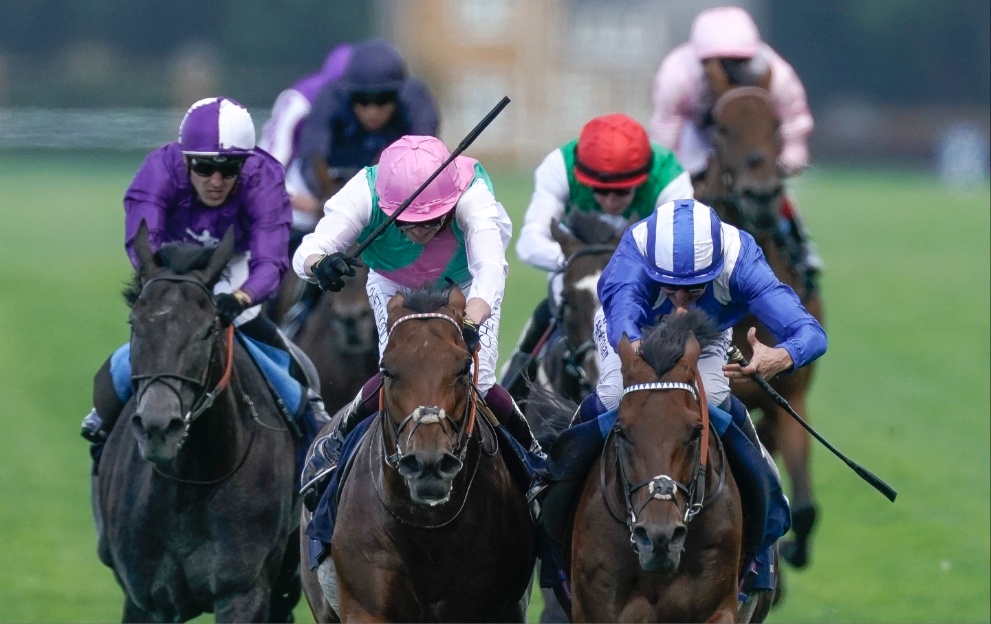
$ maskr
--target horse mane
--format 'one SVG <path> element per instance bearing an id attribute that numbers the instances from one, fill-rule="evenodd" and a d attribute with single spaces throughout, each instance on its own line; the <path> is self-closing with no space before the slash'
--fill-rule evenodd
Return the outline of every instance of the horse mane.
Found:
<path id="1" fill-rule="evenodd" d="M 720 339 L 721 333 L 707 314 L 701 310 L 697 309 L 681 314 L 670 314 L 664 317 L 655 325 L 644 332 L 641 345 L 641 355 L 659 377 L 665 374 L 683 356 L 689 335 L 694 335 L 704 353 L 708 352 Z"/>
<path id="2" fill-rule="evenodd" d="M 416 313 L 430 313 L 448 304 L 450 288 L 428 287 L 423 287 L 412 290 L 405 298 L 404 307 Z"/>
<path id="3" fill-rule="evenodd" d="M 527 419 L 530 424 L 534 436 L 543 448 L 549 449 L 558 436 L 569 427 L 573 416 L 578 408 L 578 404 L 536 382 L 527 379 L 526 383 L 529 389 L 527 396 L 523 401 L 527 408 Z"/>
<path id="4" fill-rule="evenodd" d="M 214 252 L 215 248 L 186 243 L 173 242 L 164 244 L 154 255 L 163 268 L 168 268 L 176 274 L 185 274 L 205 267 Z M 122 295 L 129 307 L 134 305 L 140 295 L 143 284 L 140 273 L 136 271 L 131 280 L 122 291 Z"/>
<path id="5" fill-rule="evenodd" d="M 578 210 L 574 210 L 568 214 L 566 225 L 572 235 L 587 245 L 600 245 L 607 244 L 613 241 L 617 234 L 615 227 L 601 218 L 600 213 L 589 212 Z"/>

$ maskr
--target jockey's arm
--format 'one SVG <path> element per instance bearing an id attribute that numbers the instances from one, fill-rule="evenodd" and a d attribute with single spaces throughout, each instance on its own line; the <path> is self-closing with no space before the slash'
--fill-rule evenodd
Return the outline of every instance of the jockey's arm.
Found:
<path id="1" fill-rule="evenodd" d="M 293 89 L 287 89 L 279 94 L 273 106 L 272 115 L 263 128 L 262 137 L 259 146 L 281 162 L 284 167 L 288 167 L 293 151 L 294 136 L 298 127 L 305 119 L 309 113 L 311 106 L 309 101 L 300 92 Z"/>
<path id="2" fill-rule="evenodd" d="M 139 261 L 133 249 L 134 239 L 142 221 L 147 222 L 148 238 L 152 251 L 157 251 L 163 242 L 168 212 L 167 208 L 175 203 L 177 186 L 175 177 L 178 173 L 168 170 L 162 148 L 148 155 L 125 193 L 123 201 L 125 212 L 125 247 L 134 268 L 139 268 Z"/>
<path id="3" fill-rule="evenodd" d="M 300 278 L 315 283 L 309 268 L 323 256 L 338 252 L 345 252 L 356 240 L 371 221 L 372 199 L 364 169 L 362 169 L 325 203 L 324 215 L 317 224 L 314 232 L 304 237 L 292 260 L 293 269 Z"/>
<path id="4" fill-rule="evenodd" d="M 315 197 L 326 197 L 324 190 L 330 183 L 326 156 L 331 150 L 333 139 L 331 124 L 338 105 L 337 97 L 332 87 L 326 87 L 313 102 L 310 113 L 301 129 L 299 151 L 300 169 L 308 189 Z"/>
<path id="5" fill-rule="evenodd" d="M 248 189 L 245 205 L 250 221 L 248 236 L 250 253 L 248 277 L 239 290 L 246 294 L 249 302 L 258 303 L 266 300 L 275 294 L 288 267 L 286 252 L 288 246 L 292 216 L 291 204 L 285 186 L 282 166 L 267 160 L 266 170 L 278 169 L 278 174 L 264 175 L 260 171 L 256 174 L 258 183 Z"/>
<path id="6" fill-rule="evenodd" d="M 683 128 L 689 116 L 689 111 L 685 111 L 685 102 L 691 99 L 691 78 L 689 74 L 697 60 L 690 56 L 690 50 L 684 50 L 680 46 L 670 53 L 662 62 L 654 78 L 652 94 L 654 109 L 648 128 L 651 139 L 676 153 Z"/>
<path id="7" fill-rule="evenodd" d="M 779 162 L 786 175 L 793 175 L 808 167 L 809 161 L 808 138 L 814 127 L 814 121 L 809 109 L 805 90 L 797 74 L 791 66 L 772 50 L 768 55 L 771 59 L 772 69 L 771 94 L 781 120 L 782 151 L 779 157 Z"/>
<path id="8" fill-rule="evenodd" d="M 642 339 L 641 328 L 646 324 L 651 306 L 650 288 L 651 280 L 643 268 L 641 257 L 632 233 L 633 227 L 624 234 L 618 247 L 603 272 L 598 285 L 598 292 L 607 324 L 607 338 L 615 350 L 625 333 L 632 344 Z"/>
<path id="9" fill-rule="evenodd" d="M 478 177 L 459 199 L 456 209 L 456 218 L 464 236 L 469 270 L 472 276 L 472 282 L 467 294 L 466 315 L 481 326 L 491 314 L 492 309 L 500 306 L 503 298 L 508 267 L 505 255 L 512 233 L 512 223 L 504 208 L 495 198 L 484 180 Z"/>
<path id="10" fill-rule="evenodd" d="M 551 224 L 554 219 L 560 220 L 565 215 L 565 203 L 569 194 L 567 175 L 564 159 L 560 149 L 556 149 L 547 156 L 536 169 L 534 175 L 534 191 L 525 215 L 524 222 L 516 247 L 517 256 L 527 264 L 548 271 L 554 271 L 561 267 L 565 259 L 560 246 L 551 236 Z"/>

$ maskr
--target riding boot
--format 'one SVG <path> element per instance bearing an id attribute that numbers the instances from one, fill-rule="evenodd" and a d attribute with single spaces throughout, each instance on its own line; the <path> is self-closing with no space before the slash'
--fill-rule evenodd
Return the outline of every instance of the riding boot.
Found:
<path id="1" fill-rule="evenodd" d="M 307 457 L 301 477 L 302 486 L 300 492 L 303 496 L 303 503 L 311 512 L 315 509 L 332 474 L 339 462 L 341 452 L 346 436 L 364 420 L 376 412 L 378 408 L 378 393 L 383 381 L 382 373 L 377 373 L 365 383 L 353 401 L 339 411 L 331 419 L 333 426 L 330 433 L 316 440 Z"/>
<path id="2" fill-rule="evenodd" d="M 546 460 L 546 456 L 536 438 L 533 434 L 528 423 L 510 393 L 502 385 L 496 384 L 485 393 L 485 401 L 499 422 L 523 447 L 530 454 L 542 464 Z"/>
<path id="3" fill-rule="evenodd" d="M 115 389 L 111 373 L 111 363 L 112 359 L 108 359 L 100 368 L 94 377 L 93 394 L 93 409 L 83 418 L 80 435 L 90 443 L 90 454 L 93 461 L 92 468 L 92 474 L 96 476 L 104 446 L 125 404 L 121 399 Z"/>
<path id="4" fill-rule="evenodd" d="M 532 379 L 536 373 L 536 362 L 533 356 L 535 351 L 551 323 L 553 316 L 550 307 L 549 300 L 545 298 L 538 305 L 524 328 L 523 333 L 510 360 L 503 370 L 500 384 L 504 387 L 517 402 L 522 402 L 528 394 L 529 390 L 527 381 Z"/>

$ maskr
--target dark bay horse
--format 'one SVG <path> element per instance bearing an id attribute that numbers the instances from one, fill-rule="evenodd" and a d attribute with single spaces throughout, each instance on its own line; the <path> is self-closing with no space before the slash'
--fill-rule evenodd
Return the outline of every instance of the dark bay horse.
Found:
<path id="1" fill-rule="evenodd" d="M 602 456 L 592 465 L 576 506 L 570 541 L 570 563 L 573 598 L 572 617 L 575 622 L 722 622 L 762 620 L 770 606 L 770 599 L 747 602 L 748 612 L 739 612 L 739 580 L 742 575 L 743 514 L 740 494 L 719 439 L 708 420 L 704 391 L 696 365 L 702 351 L 718 339 L 718 333 L 701 311 L 669 316 L 645 334 L 640 354 L 635 353 L 626 338 L 618 345 L 625 389 L 616 423 L 606 439 Z"/>
<path id="2" fill-rule="evenodd" d="M 316 285 L 308 285 L 291 272 L 284 278 L 275 304 L 272 308 L 272 319 L 283 327 L 294 341 L 310 358 L 316 369 L 321 385 L 321 395 L 328 413 L 333 414 L 353 399 L 366 381 L 378 371 L 379 350 L 376 324 L 365 289 L 368 272 L 367 266 L 357 267 L 355 277 L 344 281 L 346 286 L 339 292 L 318 292 Z M 312 308 L 297 329 L 289 319 L 292 302 L 297 301 L 304 289 L 311 289 L 305 296 L 315 298 Z"/>
<path id="3" fill-rule="evenodd" d="M 304 568 L 304 592 L 319 620 L 415 622 L 420 621 L 495 622 L 524 621 L 527 591 L 534 562 L 534 532 L 523 493 L 515 486 L 498 450 L 497 435 L 479 403 L 473 379 L 473 361 L 460 334 L 466 297 L 454 287 L 449 292 L 415 291 L 406 297 L 399 293 L 388 302 L 389 336 L 381 363 L 385 381 L 380 397 L 381 408 L 356 451 L 340 497 L 331 555 L 315 572 Z"/>
<path id="4" fill-rule="evenodd" d="M 695 197 L 714 208 L 721 219 L 751 234 L 759 245 L 776 276 L 794 290 L 807 310 L 819 321 L 823 321 L 823 307 L 819 292 L 797 266 L 801 251 L 796 240 L 783 233 L 778 223 L 783 194 L 783 177 L 777 163 L 781 148 L 779 117 L 767 92 L 759 87 L 740 87 L 727 90 L 717 101 L 713 109 L 715 154 L 705 177 L 696 184 Z M 760 437 L 770 452 L 780 454 L 790 479 L 794 539 L 782 545 L 782 556 L 798 568 L 807 564 L 810 539 L 816 513 L 810 469 L 810 438 L 807 432 L 751 380 L 732 383 L 732 391 L 751 409 L 760 409 L 764 417 L 758 427 Z M 806 401 L 815 368 L 813 363 L 791 374 L 775 378 L 770 383 L 805 420 L 809 420 Z M 776 339 L 754 317 L 747 317 L 734 328 L 734 342 L 749 359 L 751 353 L 746 334 L 750 327 L 757 326 L 757 339 L 766 344 L 776 344 Z"/>
<path id="5" fill-rule="evenodd" d="M 131 303 L 131 362 L 135 392 L 108 440 L 99 466 L 98 506 L 103 519 L 97 543 L 100 560 L 111 568 L 125 594 L 123 622 L 184 621 L 211 611 L 218 621 L 292 621 L 292 609 L 299 598 L 298 551 L 295 544 L 300 505 L 295 492 L 294 442 L 255 364 L 229 328 L 223 329 L 213 302 L 212 289 L 232 254 L 234 239 L 230 229 L 215 250 L 186 245 L 167 246 L 153 256 L 143 223 L 134 244 L 141 266 L 127 300 Z"/>

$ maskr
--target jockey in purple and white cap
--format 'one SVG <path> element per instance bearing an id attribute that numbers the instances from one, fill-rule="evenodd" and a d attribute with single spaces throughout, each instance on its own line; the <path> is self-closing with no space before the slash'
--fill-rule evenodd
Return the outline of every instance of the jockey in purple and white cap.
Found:
<path id="1" fill-rule="evenodd" d="M 289 342 L 267 316 L 260 314 L 261 305 L 274 294 L 288 266 L 287 248 L 291 215 L 282 165 L 266 152 L 255 146 L 255 127 L 247 108 L 227 97 L 207 97 L 192 104 L 180 124 L 178 140 L 149 153 L 124 195 L 125 221 L 125 247 L 135 269 L 140 265 L 133 247 L 140 225 L 145 222 L 152 251 L 156 252 L 166 243 L 181 243 L 215 247 L 230 228 L 234 235 L 234 254 L 213 290 L 219 317 L 226 324 L 233 324 L 246 336 L 288 353 L 301 372 L 297 376 L 304 387 L 319 387 L 312 364 L 302 352 Z M 94 460 L 132 392 L 130 380 L 129 344 L 123 345 L 104 364 L 94 377 L 94 409 L 83 421 L 83 436 L 94 443 Z M 307 393 L 312 415 L 319 419 L 323 409 L 319 396 Z"/>

